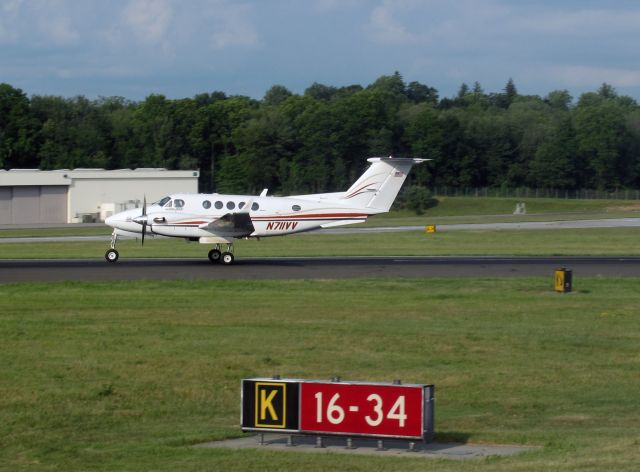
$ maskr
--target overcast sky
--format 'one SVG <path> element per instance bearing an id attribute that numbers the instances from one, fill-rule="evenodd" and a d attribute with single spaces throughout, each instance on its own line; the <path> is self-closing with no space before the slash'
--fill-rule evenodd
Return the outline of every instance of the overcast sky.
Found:
<path id="1" fill-rule="evenodd" d="M 314 82 L 338 86 L 354 84 L 368 85 L 380 76 L 399 71 L 407 83 L 415 80 L 438 89 L 442 98 L 454 95 L 462 82 L 479 81 L 487 92 L 499 92 L 511 76 L 520 93 L 544 95 L 555 89 L 568 89 L 575 98 L 582 92 L 595 90 L 603 81 L 612 84 L 619 92 L 640 99 L 640 0 L 555 0 L 551 1 L 461 0 L 0 0 L 0 80 L 22 89 L 28 94 L 83 95 L 91 98 L 114 95 L 139 100 L 155 92 L 175 99 L 215 90 L 261 98 L 269 87 L 278 83 L 299 94 Z"/>

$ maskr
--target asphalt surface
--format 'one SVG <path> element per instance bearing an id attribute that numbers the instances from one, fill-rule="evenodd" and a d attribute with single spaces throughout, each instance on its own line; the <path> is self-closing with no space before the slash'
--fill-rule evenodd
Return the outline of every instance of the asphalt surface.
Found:
<path id="1" fill-rule="evenodd" d="M 332 279 L 362 277 L 473 277 L 552 276 L 556 268 L 564 267 L 573 270 L 574 281 L 580 277 L 604 276 L 625 277 L 640 277 L 640 257 L 345 257 L 263 258 L 238 258 L 233 266 L 213 265 L 206 259 L 121 259 L 115 263 L 109 263 L 104 260 L 0 260 L 0 283 L 64 281 L 165 280 L 277 279 Z"/>

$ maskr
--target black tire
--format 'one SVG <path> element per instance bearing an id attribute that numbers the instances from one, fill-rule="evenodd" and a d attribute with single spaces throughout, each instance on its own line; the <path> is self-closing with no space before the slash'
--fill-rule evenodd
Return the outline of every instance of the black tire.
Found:
<path id="1" fill-rule="evenodd" d="M 118 260 L 119 256 L 119 254 L 117 250 L 113 249 L 108 249 L 105 254 L 105 258 L 108 262 L 113 263 L 114 263 Z"/>
<path id="2" fill-rule="evenodd" d="M 210 262 L 214 263 L 218 263 L 221 261 L 222 253 L 217 249 L 213 249 L 209 251 L 208 256 Z"/>
<path id="3" fill-rule="evenodd" d="M 222 256 L 221 260 L 224 265 L 229 265 L 233 264 L 234 260 L 234 257 L 232 253 L 228 252 L 224 252 L 223 254 L 222 252 Z"/>

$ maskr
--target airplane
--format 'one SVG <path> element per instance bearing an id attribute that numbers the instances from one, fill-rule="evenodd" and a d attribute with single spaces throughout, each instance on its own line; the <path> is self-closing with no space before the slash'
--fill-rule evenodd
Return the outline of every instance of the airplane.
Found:
<path id="1" fill-rule="evenodd" d="M 341 192 L 289 196 L 285 197 L 267 196 L 267 188 L 259 196 L 210 194 L 172 194 L 147 207 L 145 196 L 142 209 L 135 208 L 108 217 L 104 223 L 114 228 L 109 249 L 105 252 L 105 259 L 113 264 L 120 258 L 116 246 L 119 236 L 140 237 L 143 245 L 147 234 L 181 238 L 215 246 L 207 253 L 211 263 L 234 264 L 233 239 L 278 236 L 365 222 L 369 216 L 388 212 L 412 166 L 430 160 L 417 158 L 394 158 L 390 156 L 367 158 L 371 164 L 348 190 Z M 222 251 L 222 244 L 226 244 L 226 250 Z"/>

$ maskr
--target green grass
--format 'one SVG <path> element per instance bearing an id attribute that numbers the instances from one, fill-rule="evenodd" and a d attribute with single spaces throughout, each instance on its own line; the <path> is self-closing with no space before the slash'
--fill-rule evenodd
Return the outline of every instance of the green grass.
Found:
<path id="1" fill-rule="evenodd" d="M 640 202 L 636 201 L 604 200 L 579 200 L 539 198 L 502 198 L 440 197 L 438 206 L 426 210 L 425 214 L 419 216 L 409 210 L 395 211 L 370 218 L 366 226 L 375 227 L 409 225 L 471 223 L 517 222 L 526 221 L 546 221 L 635 217 L 640 217 Z M 526 203 L 527 215 L 512 215 L 516 204 L 522 202 Z"/>
<path id="2" fill-rule="evenodd" d="M 0 229 L 0 238 L 40 237 L 53 237 L 76 236 L 108 236 L 112 233 L 112 228 L 105 225 L 95 226 L 84 226 L 71 224 L 63 227 L 56 227 L 50 228 L 44 227 L 34 228 Z"/>
<path id="3" fill-rule="evenodd" d="M 237 257 L 296 256 L 395 255 L 640 255 L 640 228 L 607 228 L 603 229 L 576 229 L 521 231 L 463 231 L 428 234 L 420 231 L 393 233 L 336 235 L 305 234 L 254 240 L 238 240 L 235 247 Z M 109 245 L 108 241 L 87 242 L 17 243 L 0 244 L 0 259 L 59 258 L 102 258 Z M 144 247 L 134 240 L 119 241 L 117 246 L 121 258 L 146 257 L 205 257 L 211 246 L 171 239 L 160 239 L 147 241 Z"/>
<path id="4" fill-rule="evenodd" d="M 148 282 L 26 284 L 0 285 L 0 470 L 331 470 L 506 470 L 636 470 L 640 459 L 638 288 L 640 279 L 583 278 L 574 280 L 575 293 L 563 295 L 552 292 L 552 277 L 516 279 L 432 279 L 416 280 Z M 436 429 L 440 440 L 458 439 L 478 443 L 509 443 L 542 446 L 539 450 L 508 458 L 493 458 L 469 462 L 306 454 L 291 452 L 206 450 L 188 448 L 192 444 L 239 435 L 239 379 L 276 373 L 288 377 L 390 381 L 435 383 L 437 391 Z"/>

